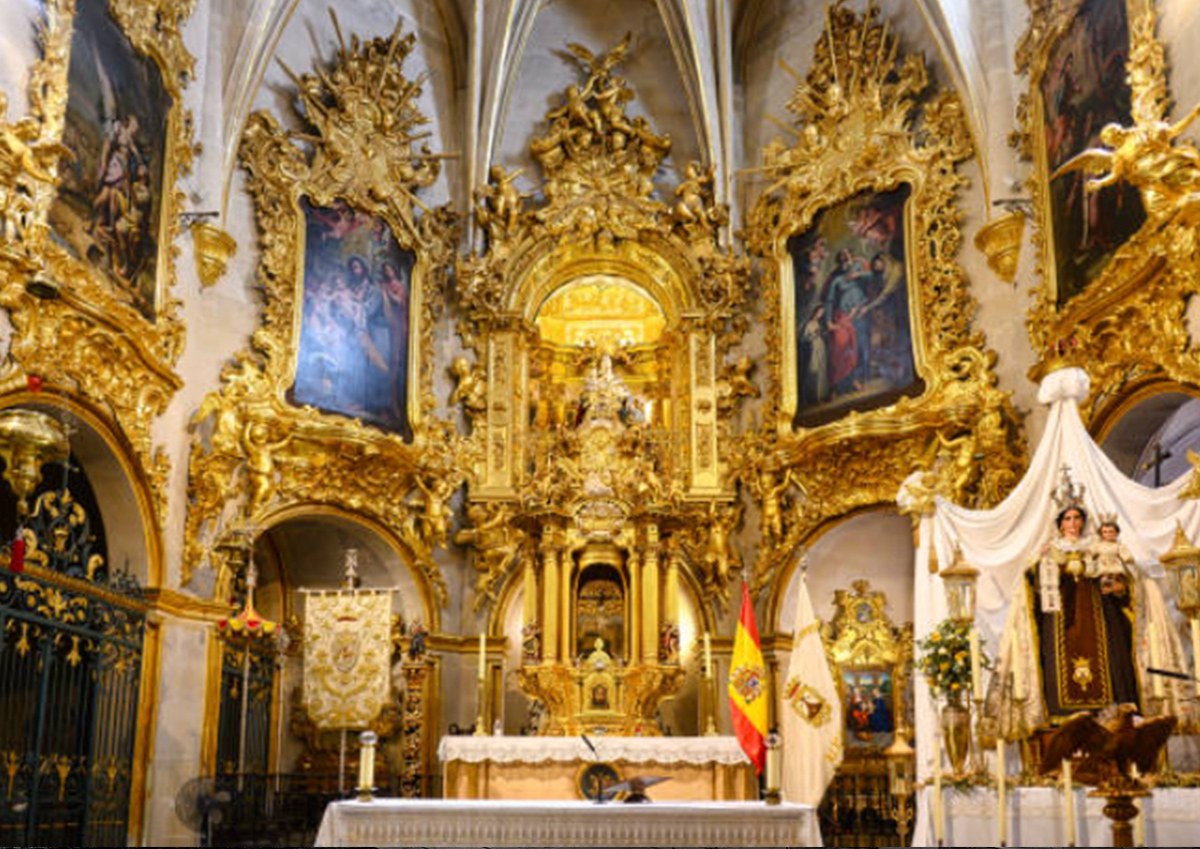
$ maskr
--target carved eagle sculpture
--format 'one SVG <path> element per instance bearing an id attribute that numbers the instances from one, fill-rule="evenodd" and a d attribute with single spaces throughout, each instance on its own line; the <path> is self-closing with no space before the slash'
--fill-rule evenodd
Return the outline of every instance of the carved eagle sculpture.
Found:
<path id="1" fill-rule="evenodd" d="M 1132 779 L 1130 769 L 1135 763 L 1142 775 L 1152 770 L 1178 721 L 1175 716 L 1162 716 L 1136 722 L 1137 708 L 1131 704 L 1122 704 L 1099 719 L 1086 712 L 1073 715 L 1048 739 L 1042 760 L 1042 772 L 1049 772 L 1059 768 L 1063 760 L 1081 751 L 1084 756 L 1077 769 L 1078 779 L 1084 783 L 1096 785 Z"/>

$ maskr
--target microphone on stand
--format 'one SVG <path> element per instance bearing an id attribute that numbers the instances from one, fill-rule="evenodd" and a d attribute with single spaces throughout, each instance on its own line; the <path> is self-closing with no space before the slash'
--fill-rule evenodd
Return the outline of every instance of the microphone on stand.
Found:
<path id="1" fill-rule="evenodd" d="M 600 758 L 597 750 L 594 745 L 586 735 L 581 733 L 580 737 L 590 750 L 597 760 L 601 759 Z"/>

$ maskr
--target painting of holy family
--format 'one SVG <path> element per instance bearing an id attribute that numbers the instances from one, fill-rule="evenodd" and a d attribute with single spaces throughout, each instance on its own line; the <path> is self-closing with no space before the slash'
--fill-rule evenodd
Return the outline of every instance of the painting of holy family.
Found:
<path id="1" fill-rule="evenodd" d="M 891 191 L 860 194 L 822 211 L 807 231 L 788 240 L 794 282 L 797 400 L 794 425 L 808 428 L 832 421 L 852 410 L 870 410 L 893 402 L 901 396 L 919 394 L 923 386 L 915 370 L 905 236 L 905 207 L 912 189 L 907 183 Z"/>

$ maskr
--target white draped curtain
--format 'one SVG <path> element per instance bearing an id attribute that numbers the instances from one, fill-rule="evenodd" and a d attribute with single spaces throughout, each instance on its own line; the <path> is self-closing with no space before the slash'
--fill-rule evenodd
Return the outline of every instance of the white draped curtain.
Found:
<path id="1" fill-rule="evenodd" d="M 1171 548 L 1178 522 L 1193 541 L 1200 537 L 1200 502 L 1178 498 L 1190 475 L 1157 489 L 1140 485 L 1122 474 L 1091 438 L 1080 417 L 1077 404 L 1088 395 L 1089 379 L 1082 369 L 1070 368 L 1048 374 L 1040 387 L 1039 401 L 1050 406 L 1045 432 L 1024 477 L 1004 501 L 991 510 L 971 510 L 938 498 L 932 516 L 921 517 L 914 587 L 914 632 L 919 640 L 947 615 L 942 581 L 929 571 L 930 555 L 935 552 L 938 565 L 950 565 L 957 545 L 968 563 L 979 569 L 977 625 L 986 651 L 995 658 L 999 640 L 1019 578 L 1053 534 L 1056 508 L 1052 498 L 1064 464 L 1069 467 L 1072 480 L 1084 487 L 1083 501 L 1089 516 L 1087 531 L 1094 532 L 1099 513 L 1117 514 L 1122 538 L 1145 573 L 1159 584 L 1164 596 L 1174 599 L 1174 592 L 1165 579 L 1157 558 Z M 914 696 L 919 771 L 927 775 L 934 759 L 937 722 L 936 708 L 923 681 L 918 679 Z M 905 507 L 907 495 L 903 487 L 897 501 Z"/>

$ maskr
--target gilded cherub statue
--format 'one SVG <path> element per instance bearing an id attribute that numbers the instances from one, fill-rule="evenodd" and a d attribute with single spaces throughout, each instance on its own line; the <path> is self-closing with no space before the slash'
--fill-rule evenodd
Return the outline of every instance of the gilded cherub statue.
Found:
<path id="1" fill-rule="evenodd" d="M 519 224 L 523 199 L 530 196 L 521 192 L 513 183 L 523 173 L 523 169 L 519 168 L 508 174 L 501 165 L 494 165 L 490 168 L 488 185 L 480 186 L 476 191 L 476 219 L 480 226 L 486 228 L 492 241 L 515 232 Z"/>
<path id="2" fill-rule="evenodd" d="M 286 434 L 279 440 L 272 442 L 270 438 L 270 429 L 267 423 L 251 421 L 246 424 L 243 436 L 243 446 L 246 458 L 245 472 L 250 491 L 247 515 L 254 516 L 270 501 L 276 491 L 274 454 L 286 446 L 291 441 L 291 434 Z"/>
<path id="3" fill-rule="evenodd" d="M 468 413 L 482 413 L 486 407 L 486 382 L 472 367 L 468 360 L 462 356 L 457 356 L 451 363 L 449 370 L 457 382 L 454 389 L 449 397 L 449 406 L 454 407 L 460 402 Z"/>
<path id="4" fill-rule="evenodd" d="M 1099 139 L 1104 146 L 1085 150 L 1068 160 L 1051 175 L 1051 179 L 1076 170 L 1083 170 L 1097 176 L 1086 183 L 1087 191 L 1096 191 L 1124 180 L 1140 191 L 1148 216 L 1161 224 L 1178 211 L 1188 210 L 1200 216 L 1200 151 L 1192 144 L 1172 144 L 1200 114 L 1200 103 L 1175 124 L 1160 119 L 1151 119 L 1126 127 L 1114 123 L 1105 125 Z"/>
<path id="5" fill-rule="evenodd" d="M 24 239 L 32 218 L 35 204 L 32 183 L 55 184 L 54 164 L 61 158 L 74 158 L 71 150 L 56 142 L 38 141 L 42 125 L 33 117 L 25 117 L 13 123 L 2 121 L 8 106 L 6 97 L 0 92 L 0 209 L 3 215 L 3 241 L 11 246 Z"/>

